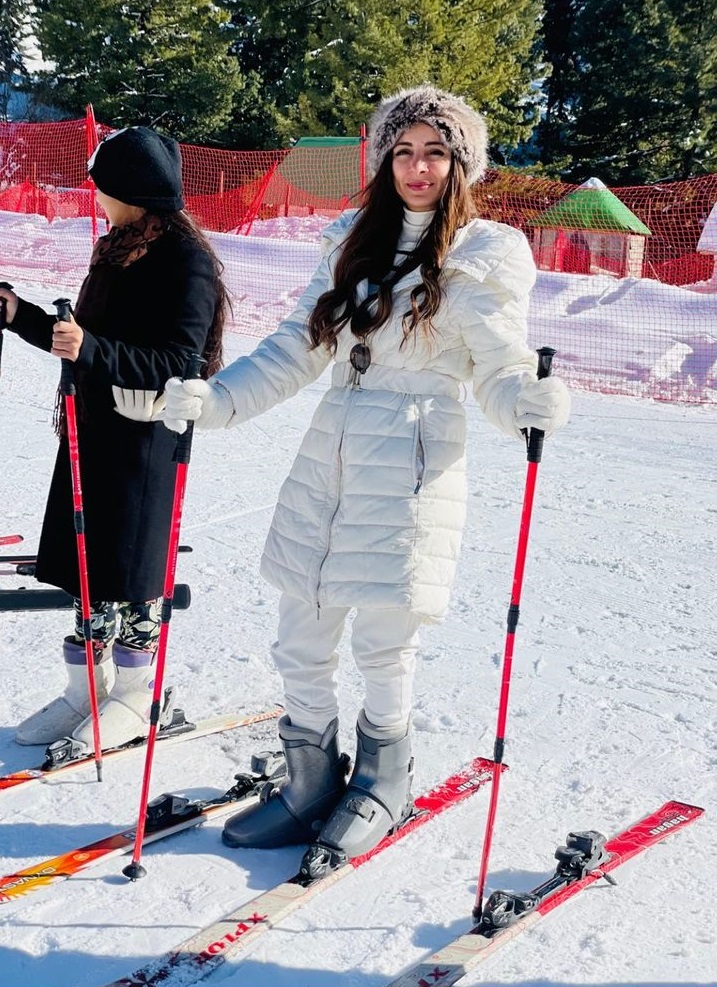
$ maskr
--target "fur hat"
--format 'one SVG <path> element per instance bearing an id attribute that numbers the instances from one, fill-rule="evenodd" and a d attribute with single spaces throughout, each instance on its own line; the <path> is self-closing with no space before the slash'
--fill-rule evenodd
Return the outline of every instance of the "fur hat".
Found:
<path id="1" fill-rule="evenodd" d="M 153 213 L 174 212 L 183 209 L 181 162 L 179 146 L 174 139 L 160 135 L 150 128 L 138 126 L 118 130 L 110 134 L 99 143 L 88 162 L 88 172 L 100 191 L 126 204 L 140 206 Z"/>
<path id="2" fill-rule="evenodd" d="M 375 110 L 369 125 L 369 136 L 368 165 L 373 174 L 377 172 L 384 158 L 404 131 L 419 123 L 424 123 L 434 128 L 462 165 L 469 185 L 478 180 L 486 170 L 488 136 L 484 118 L 470 107 L 462 98 L 425 84 L 416 88 L 404 90 L 384 99 Z"/>

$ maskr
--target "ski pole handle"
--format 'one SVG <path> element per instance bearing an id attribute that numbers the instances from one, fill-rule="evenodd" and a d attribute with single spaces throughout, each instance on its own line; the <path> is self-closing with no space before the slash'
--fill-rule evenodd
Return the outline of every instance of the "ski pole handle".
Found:
<path id="1" fill-rule="evenodd" d="M 0 297 L 0 332 L 7 326 L 7 301 L 4 297 Z M 12 291 L 14 287 L 9 283 L 3 280 L 0 284 L 0 288 Z"/>
<path id="2" fill-rule="evenodd" d="M 178 436 L 175 458 L 178 463 L 188 464 L 190 460 L 194 425 L 194 421 L 188 421 L 186 431 Z M 198 353 L 194 353 L 190 355 L 185 368 L 183 380 L 198 379 L 201 375 L 201 371 L 205 361 L 203 357 Z"/>
<path id="3" fill-rule="evenodd" d="M 72 314 L 72 308 L 70 299 L 66 298 L 58 298 L 52 303 L 56 307 L 57 321 L 69 321 L 69 319 Z"/>
<path id="4" fill-rule="evenodd" d="M 61 361 L 61 374 L 60 385 L 61 393 L 66 396 L 75 394 L 74 370 L 72 361 L 63 358 Z M 72 314 L 72 308 L 70 299 L 66 298 L 58 298 L 53 303 L 56 309 L 57 321 L 69 321 Z"/>
<path id="5" fill-rule="evenodd" d="M 544 438 L 544 431 L 536 428 L 531 428 L 528 440 L 527 451 L 527 461 L 530 463 L 538 463 L 541 461 Z M 552 361 L 556 351 L 553 347 L 544 346 L 537 350 L 538 358 L 537 377 L 539 380 L 550 376 L 552 372 Z"/>
<path id="6" fill-rule="evenodd" d="M 537 378 L 542 379 L 551 375 L 552 371 L 552 361 L 556 351 L 553 347 L 544 346 L 537 350 L 538 358 Z"/>
<path id="7" fill-rule="evenodd" d="M 201 375 L 202 368 L 206 361 L 199 353 L 193 353 L 190 356 L 185 367 L 184 378 L 185 380 L 198 379 Z"/>
<path id="8" fill-rule="evenodd" d="M 7 301 L 4 297 L 0 297 L 0 362 L 2 355 L 3 335 L 2 331 L 7 325 Z M 0 288 L 9 290 L 13 290 L 13 286 L 6 281 L 2 281 L 0 284 Z"/>

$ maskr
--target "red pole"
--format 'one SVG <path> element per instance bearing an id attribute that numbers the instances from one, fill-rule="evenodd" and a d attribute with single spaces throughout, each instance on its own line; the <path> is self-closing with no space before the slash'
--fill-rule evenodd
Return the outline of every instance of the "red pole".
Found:
<path id="1" fill-rule="evenodd" d="M 532 428 L 529 435 L 527 456 L 528 464 L 519 535 L 507 624 L 493 761 L 491 795 L 483 843 L 481 864 L 473 913 L 474 921 L 480 921 L 497 808 L 502 770 L 515 635 L 519 617 L 519 611 L 535 488 L 537 480 L 538 465 L 541 459 L 544 434 L 542 430 Z M 537 351 L 539 356 L 537 377 L 541 379 L 550 375 L 552 359 L 556 351 L 549 347 L 542 347 Z"/>
<path id="2" fill-rule="evenodd" d="M 78 567 L 86 660 L 89 698 L 91 712 L 95 762 L 98 781 L 102 781 L 102 758 L 99 715 L 95 684 L 94 650 L 92 646 L 90 601 L 85 538 L 85 528 L 76 417 L 74 371 L 72 360 L 62 359 L 60 390 L 64 396 L 73 494 L 74 520 L 77 544 Z M 57 321 L 68 321 L 72 311 L 69 299 L 61 298 L 52 303 L 57 307 Z"/>
<path id="3" fill-rule="evenodd" d="M 152 703 L 150 715 L 150 724 L 132 861 L 123 870 L 123 874 L 133 881 L 146 875 L 146 869 L 140 864 L 146 821 L 146 816 L 155 744 L 161 709 L 167 641 L 172 610 L 179 539 L 188 467 L 190 459 L 194 423 L 189 421 L 185 432 L 178 437 L 176 454 L 177 466 L 164 584 L 160 632 L 156 660 Z M 189 379 L 199 377 L 201 367 L 204 362 L 201 356 L 195 355 L 190 359 L 185 376 Z"/>
<path id="4" fill-rule="evenodd" d="M 270 181 L 279 165 L 279 160 L 276 160 L 267 172 L 257 192 L 248 209 L 248 217 L 241 225 L 247 224 L 247 229 L 243 231 L 243 235 L 248 236 L 250 232 L 252 224 L 257 216 Z"/>
<path id="5" fill-rule="evenodd" d="M 96 148 L 98 143 L 97 130 L 95 118 L 92 104 L 87 104 L 85 125 L 86 135 L 86 147 L 87 161 L 89 159 Z M 90 206 L 90 214 L 92 221 L 92 233 L 93 245 L 98 237 L 96 201 L 94 194 L 94 184 L 89 177 L 90 184 L 91 197 Z"/>

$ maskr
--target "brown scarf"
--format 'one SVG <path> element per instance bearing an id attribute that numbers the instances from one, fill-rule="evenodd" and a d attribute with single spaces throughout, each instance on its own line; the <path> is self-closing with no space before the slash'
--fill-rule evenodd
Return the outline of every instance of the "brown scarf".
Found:
<path id="1" fill-rule="evenodd" d="M 121 227 L 113 227 L 106 235 L 99 238 L 94 247 L 90 263 L 90 270 L 100 264 L 109 264 L 126 267 L 147 254 L 148 245 L 162 235 L 167 227 L 166 219 L 147 213 L 138 220 Z"/>
<path id="2" fill-rule="evenodd" d="M 112 227 L 108 233 L 98 239 L 94 246 L 90 262 L 88 281 L 91 277 L 93 270 L 99 265 L 106 264 L 127 267 L 146 254 L 150 243 L 159 238 L 167 229 L 167 219 L 147 213 L 136 221 L 120 227 Z M 53 417 L 53 423 L 56 434 L 61 437 L 67 434 L 64 396 L 58 386 Z M 84 409 L 78 388 L 76 401 L 78 418 L 84 419 Z"/>

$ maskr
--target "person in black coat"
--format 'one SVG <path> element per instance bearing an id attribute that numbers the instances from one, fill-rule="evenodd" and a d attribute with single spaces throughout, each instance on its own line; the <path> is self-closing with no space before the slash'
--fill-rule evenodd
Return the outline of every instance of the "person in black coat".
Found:
<path id="1" fill-rule="evenodd" d="M 76 406 L 96 684 L 100 701 L 102 747 L 108 747 L 148 734 L 154 660 L 157 644 L 176 472 L 176 437 L 158 422 L 166 380 L 183 375 L 191 354 L 204 356 L 203 375 L 214 373 L 221 364 L 221 336 L 229 302 L 221 278 L 221 265 L 206 238 L 183 207 L 180 149 L 175 141 L 143 126 L 110 133 L 98 146 L 87 166 L 101 204 L 112 226 L 97 242 L 70 321 L 61 321 L 6 289 L 0 289 L 7 306 L 7 327 L 29 343 L 72 362 L 77 391 Z M 59 397 L 54 420 L 60 439 L 39 545 L 36 574 L 39 581 L 60 587 L 75 598 L 76 627 L 62 648 L 69 680 L 65 693 L 24 721 L 17 729 L 16 740 L 23 744 L 46 744 L 68 735 L 92 748 L 92 737 L 69 452 L 63 402 Z"/>

